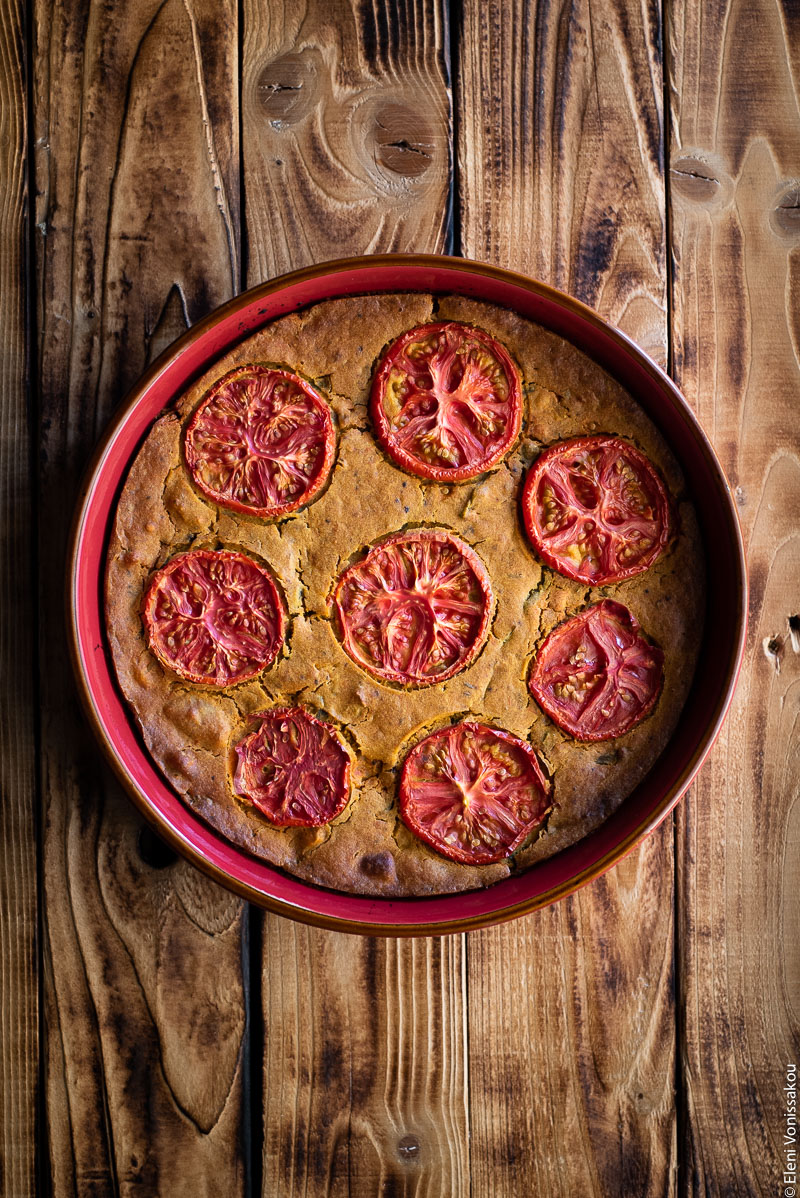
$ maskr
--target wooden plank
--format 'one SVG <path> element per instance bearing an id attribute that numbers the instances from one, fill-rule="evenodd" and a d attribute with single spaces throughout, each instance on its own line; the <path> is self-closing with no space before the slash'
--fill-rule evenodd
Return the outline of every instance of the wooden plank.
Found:
<path id="1" fill-rule="evenodd" d="M 285 0 L 265 6 L 255 0 L 244 0 L 242 83 L 243 143 L 249 285 L 310 263 L 357 253 L 443 250 L 450 175 L 450 98 L 446 80 L 442 4 L 413 0 L 402 6 L 383 0 L 366 4 L 353 0 Z"/>
<path id="2" fill-rule="evenodd" d="M 266 917 L 263 936 L 264 1086 L 264 1197 L 355 1193 L 460 1195 L 468 1192 L 463 936 L 416 945 L 367 940 L 293 926 L 282 919 Z M 243 15 L 243 148 L 250 284 L 306 263 L 349 254 L 397 250 L 441 251 L 444 247 L 450 173 L 450 114 L 441 8 L 418 1 L 400 7 L 385 0 L 366 5 L 337 0 L 264 5 L 245 0 Z"/>
<path id="3" fill-rule="evenodd" d="M 469 1044 L 473 1193 L 483 1196 L 662 1195 L 675 1192 L 675 1168 L 672 827 L 667 825 L 613 871 L 569 900 L 505 927 L 474 934 L 469 940 Z M 465 0 L 458 40 L 460 69 L 456 84 L 462 252 L 539 276 L 588 302 L 663 362 L 667 347 L 659 9 L 621 0 L 583 0 L 575 4 Z"/>
<path id="4" fill-rule="evenodd" d="M 463 936 L 396 943 L 351 937 L 268 921 L 265 939 L 264 967 L 265 1049 L 265 1134 L 263 1194 L 273 1198 L 304 1194 L 346 1198 L 349 1194 L 458 1195 L 469 1193 L 468 1167 Z"/>
<path id="5" fill-rule="evenodd" d="M 787 1066 L 797 1065 L 800 1042 L 800 678 L 800 625 L 789 625 L 800 612 L 800 454 L 796 399 L 800 382 L 800 191 L 800 28 L 795 11 L 763 1 L 723 3 L 712 10 L 694 0 L 672 0 L 668 25 L 672 127 L 670 184 L 674 270 L 673 327 L 675 374 L 711 437 L 734 488 L 748 549 L 751 590 L 750 623 L 745 663 L 728 723 L 679 820 L 679 996 L 683 1034 L 684 1137 L 679 1149 L 685 1166 L 680 1193 L 728 1196 L 794 1192 L 795 1179 L 782 1177 L 787 1161 L 787 1104 Z"/>
<path id="6" fill-rule="evenodd" d="M 35 951 L 37 912 L 36 868 L 34 703 L 32 694 L 34 634 L 31 555 L 32 535 L 26 310 L 28 261 L 28 129 L 23 5 L 13 0 L 2 0 L 0 7 L 0 315 L 0 476 L 2 480 L 0 564 L 4 618 L 0 632 L 0 683 L 2 687 L 0 733 L 0 965 L 0 1191 L 26 1198 L 35 1190 L 34 1133 L 38 1059 L 38 1005 Z"/>
<path id="7" fill-rule="evenodd" d="M 234 0 L 148 0 L 128 6 L 61 2 L 34 5 L 35 115 L 39 300 L 41 648 L 43 819 L 46 1157 L 54 1192 L 61 1195 L 237 1195 L 246 1189 L 242 1137 L 245 1006 L 242 954 L 242 904 L 172 857 L 145 829 L 107 770 L 76 706 L 63 647 L 62 585 L 66 536 L 80 471 L 110 412 L 150 359 L 187 324 L 230 296 L 238 286 L 237 10 Z"/>

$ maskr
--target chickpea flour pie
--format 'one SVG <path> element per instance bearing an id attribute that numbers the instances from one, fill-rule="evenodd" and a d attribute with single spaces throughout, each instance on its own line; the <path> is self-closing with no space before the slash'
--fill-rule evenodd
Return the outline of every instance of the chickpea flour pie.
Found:
<path id="1" fill-rule="evenodd" d="M 134 459 L 116 506 L 106 570 L 106 627 L 119 683 L 154 761 L 186 804 L 229 841 L 300 879 L 356 895 L 421 896 L 483 888 L 574 844 L 606 820 L 646 775 L 667 744 L 689 691 L 701 640 L 704 603 L 703 555 L 697 522 L 679 466 L 654 425 L 626 390 L 572 344 L 508 309 L 464 297 L 414 292 L 328 299 L 276 319 L 224 356 L 156 420 Z"/>

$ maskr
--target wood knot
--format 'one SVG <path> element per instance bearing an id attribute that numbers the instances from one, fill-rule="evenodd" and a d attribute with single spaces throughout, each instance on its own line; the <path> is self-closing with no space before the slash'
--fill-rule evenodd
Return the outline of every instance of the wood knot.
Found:
<path id="1" fill-rule="evenodd" d="M 297 123 L 305 117 L 316 103 L 318 92 L 317 76 L 312 62 L 299 54 L 288 54 L 265 65 L 258 76 L 256 90 L 259 107 L 275 129 Z"/>
<path id="2" fill-rule="evenodd" d="M 401 1138 L 397 1147 L 398 1155 L 400 1159 L 406 1162 L 412 1162 L 419 1159 L 421 1145 L 418 1137 L 412 1134 L 408 1134 Z"/>
<path id="3" fill-rule="evenodd" d="M 722 181 L 708 162 L 696 155 L 684 155 L 673 162 L 670 169 L 670 178 L 673 189 L 679 197 L 696 203 L 707 204 L 720 198 L 723 191 Z"/>
<path id="4" fill-rule="evenodd" d="M 166 868 L 173 864 L 177 859 L 176 853 L 146 824 L 139 832 L 137 843 L 137 848 L 140 859 L 149 867 L 158 870 Z"/>
<path id="5" fill-rule="evenodd" d="M 374 136 L 376 162 L 388 171 L 407 177 L 417 177 L 427 172 L 432 163 L 434 155 L 434 138 L 430 126 L 422 116 L 406 105 L 398 104 L 387 104 L 379 109 L 375 116 Z"/>
<path id="6" fill-rule="evenodd" d="M 770 222 L 773 229 L 779 236 L 794 238 L 800 236 L 800 181 L 795 180 L 782 186 L 778 194 L 775 205 L 770 215 Z"/>

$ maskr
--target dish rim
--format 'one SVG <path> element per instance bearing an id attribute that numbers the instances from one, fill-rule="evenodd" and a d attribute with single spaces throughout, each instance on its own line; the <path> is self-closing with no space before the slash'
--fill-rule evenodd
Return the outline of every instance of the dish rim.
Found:
<path id="1" fill-rule="evenodd" d="M 122 785 L 140 811 L 170 846 L 218 883 L 267 910 L 319 927 L 354 933 L 397 936 L 440 935 L 505 922 L 563 898 L 600 876 L 629 853 L 668 816 L 690 785 L 715 742 L 731 702 L 742 661 L 746 637 L 748 585 L 742 534 L 730 486 L 709 440 L 681 392 L 665 372 L 625 334 L 580 301 L 552 287 L 514 271 L 469 259 L 427 254 L 384 254 L 336 259 L 284 274 L 238 295 L 206 316 L 168 347 L 133 386 L 115 412 L 89 462 L 80 488 L 69 543 L 66 581 L 68 646 L 81 701 L 92 729 Z M 579 842 L 513 876 L 480 890 L 422 897 L 391 898 L 345 895 L 293 877 L 287 880 L 309 896 L 309 906 L 282 898 L 211 861 L 184 832 L 187 825 L 197 825 L 221 843 L 220 852 L 225 859 L 246 858 L 256 872 L 286 884 L 287 875 L 216 834 L 171 790 L 183 810 L 183 830 L 168 820 L 130 774 L 116 750 L 89 676 L 87 646 L 81 630 L 86 606 L 81 591 L 87 521 L 111 453 L 131 416 L 162 378 L 192 349 L 240 314 L 279 295 L 328 279 L 326 294 L 265 315 L 266 309 L 258 310 L 259 322 L 244 324 L 180 383 L 181 390 L 220 356 L 278 316 L 324 300 L 354 295 L 408 291 L 473 295 L 457 287 L 458 276 L 473 276 L 500 289 L 524 291 L 582 331 L 593 330 L 610 354 L 647 378 L 666 406 L 691 438 L 707 470 L 706 484 L 711 483 L 726 516 L 725 529 L 735 589 L 729 600 L 733 637 L 708 721 L 675 777 L 630 830 L 595 857 L 573 871 L 558 868 L 587 853 L 617 813 Z M 502 897 L 512 881 L 533 880 L 543 873 L 561 875 L 543 889 L 503 904 Z M 337 290 L 336 281 L 367 270 L 386 276 L 383 285 Z M 453 274 L 447 286 L 411 285 L 400 276 L 426 272 Z M 112 507 L 105 511 L 105 536 L 94 556 L 99 559 L 101 588 Z M 470 907 L 470 896 L 494 896 L 501 900 L 459 915 L 458 905 Z M 362 917 L 346 917 L 326 911 L 332 905 L 364 907 Z M 108 644 L 101 646 L 112 688 L 118 690 Z M 116 483 L 117 492 L 140 443 L 134 440 Z M 417 907 L 421 919 L 396 920 L 395 907 L 404 912 Z M 647 782 L 670 751 L 674 735 L 640 787 Z M 566 337 L 595 362 L 598 358 L 580 339 Z M 149 768 L 158 772 L 139 738 L 139 750 Z M 662 427 L 660 431 L 685 469 L 682 456 Z M 640 790 L 638 786 L 618 810 L 628 807 Z M 96 592 L 102 630 L 104 626 L 102 599 Z M 602 361 L 599 365 L 614 377 L 619 375 Z M 646 404 L 642 405 L 658 426 L 659 422 Z"/>

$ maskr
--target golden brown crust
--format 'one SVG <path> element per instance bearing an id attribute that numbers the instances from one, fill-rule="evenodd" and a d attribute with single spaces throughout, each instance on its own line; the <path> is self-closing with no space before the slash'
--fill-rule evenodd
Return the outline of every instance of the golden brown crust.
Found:
<path id="1" fill-rule="evenodd" d="M 333 300 L 277 320 L 219 361 L 153 428 L 132 466 L 119 501 L 107 562 L 108 635 L 121 687 L 135 714 L 149 751 L 185 801 L 225 837 L 302 878 L 332 888 L 379 895 L 420 895 L 481 887 L 567 846 L 601 823 L 644 776 L 673 732 L 690 684 L 701 636 L 704 592 L 700 538 L 693 509 L 684 497 L 681 471 L 656 429 L 626 391 L 570 344 L 507 310 L 454 296 L 440 299 L 415 294 Z M 501 339 L 521 368 L 528 398 L 522 438 L 503 464 L 480 479 L 449 487 L 415 478 L 392 465 L 380 451 L 367 422 L 367 402 L 373 365 L 388 341 L 433 317 L 471 321 Z M 331 625 L 329 595 L 339 573 L 364 547 L 409 525 L 450 528 L 474 547 L 489 571 L 498 605 L 486 647 L 468 669 L 441 685 L 410 692 L 384 685 L 363 672 L 344 654 Z M 331 402 L 338 424 L 337 456 L 329 486 L 312 504 L 276 524 L 217 509 L 194 488 L 182 462 L 181 429 L 210 384 L 233 367 L 252 360 L 284 365 L 316 381 Z M 517 504 L 521 477 L 543 444 L 594 430 L 629 436 L 659 467 L 679 510 L 680 534 L 652 570 L 616 586 L 586 589 L 539 564 L 523 533 Z M 553 778 L 556 805 L 543 831 L 504 864 L 475 868 L 447 861 L 414 837 L 397 817 L 396 777 L 406 752 L 421 736 L 455 717 L 494 723 L 533 743 Z M 285 652 L 257 680 L 219 693 L 189 685 L 166 672 L 147 649 L 140 614 L 142 592 L 153 570 L 189 545 L 240 549 L 269 564 L 285 596 L 289 618 Z M 645 631 L 665 649 L 665 688 L 653 714 L 623 738 L 597 745 L 578 744 L 559 730 L 540 710 L 526 689 L 527 672 L 538 643 L 561 619 L 607 594 L 629 605 Z M 340 728 L 354 750 L 353 799 L 340 817 L 323 829 L 278 829 L 232 793 L 232 744 L 246 731 L 248 714 L 287 703 L 317 711 Z"/>

